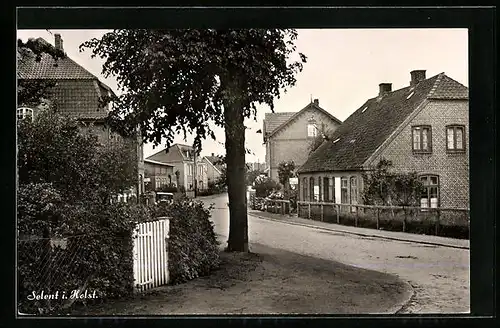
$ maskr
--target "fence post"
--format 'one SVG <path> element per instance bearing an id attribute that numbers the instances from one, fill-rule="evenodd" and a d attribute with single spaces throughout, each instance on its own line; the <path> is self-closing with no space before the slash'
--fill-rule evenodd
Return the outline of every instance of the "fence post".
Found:
<path id="1" fill-rule="evenodd" d="M 311 205 L 312 204 L 308 203 L 308 219 L 311 219 Z"/>
<path id="2" fill-rule="evenodd" d="M 320 206 L 321 210 L 321 221 L 325 220 L 324 219 L 324 211 L 322 202 Z"/>
<path id="3" fill-rule="evenodd" d="M 407 215 L 405 207 L 403 206 L 404 217 L 403 218 L 403 232 L 406 232 L 406 223 Z"/>
<path id="4" fill-rule="evenodd" d="M 340 224 L 340 205 L 336 204 L 335 206 L 336 208 L 337 224 Z"/>
<path id="5" fill-rule="evenodd" d="M 381 208 L 377 207 L 377 215 L 376 220 L 377 230 L 379 230 L 380 222 L 379 223 L 380 219 L 380 209 Z"/>
<path id="6" fill-rule="evenodd" d="M 359 226 L 358 225 L 359 213 L 359 209 L 357 205 L 353 206 L 355 207 L 356 214 L 355 219 L 355 227 Z"/>
<path id="7" fill-rule="evenodd" d="M 440 211 L 438 208 L 436 218 L 435 232 L 435 235 L 438 236 L 439 229 L 440 219 Z"/>

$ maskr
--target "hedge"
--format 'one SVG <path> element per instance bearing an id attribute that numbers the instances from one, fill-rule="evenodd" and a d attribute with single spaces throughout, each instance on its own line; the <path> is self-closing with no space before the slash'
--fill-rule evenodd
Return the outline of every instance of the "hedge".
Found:
<path id="1" fill-rule="evenodd" d="M 213 224 L 210 220 L 210 213 L 209 209 L 205 208 L 202 201 L 191 201 L 187 198 L 183 198 L 170 204 L 161 203 L 155 206 L 154 210 L 155 216 L 166 216 L 170 217 L 169 261 L 170 284 L 176 284 L 185 282 L 198 277 L 207 275 L 220 265 L 219 250 L 219 244 L 215 233 Z"/>
<path id="2" fill-rule="evenodd" d="M 124 297 L 133 293 L 133 242 L 132 235 L 136 221 L 144 221 L 150 219 L 150 214 L 145 207 L 126 203 L 106 204 L 90 204 L 68 205 L 63 203 L 57 191 L 48 184 L 32 184 L 19 187 L 18 196 L 18 310 L 23 313 L 31 314 L 40 313 L 51 313 L 61 311 L 68 305 L 67 301 L 34 301 L 27 298 L 34 290 L 38 295 L 43 289 L 44 293 L 70 291 L 78 289 L 96 290 L 97 299 L 87 299 L 86 303 L 102 302 L 107 299 Z M 50 245 L 57 237 L 65 241 L 65 247 Z M 78 301 L 73 304 L 82 303 Z"/>

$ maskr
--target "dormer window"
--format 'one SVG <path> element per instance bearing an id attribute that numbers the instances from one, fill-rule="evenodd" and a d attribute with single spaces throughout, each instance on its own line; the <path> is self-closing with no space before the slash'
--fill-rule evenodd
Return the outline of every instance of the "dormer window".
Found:
<path id="1" fill-rule="evenodd" d="M 17 109 L 17 119 L 19 120 L 23 120 L 27 118 L 29 118 L 32 122 L 33 120 L 33 109 L 25 107 L 22 107 Z"/>

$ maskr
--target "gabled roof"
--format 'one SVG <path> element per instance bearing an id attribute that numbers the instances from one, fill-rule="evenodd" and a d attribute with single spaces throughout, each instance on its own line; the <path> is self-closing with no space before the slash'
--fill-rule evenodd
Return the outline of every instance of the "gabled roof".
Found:
<path id="1" fill-rule="evenodd" d="M 165 166 L 173 167 L 175 166 L 170 164 L 157 161 L 148 159 L 144 159 L 144 162 L 147 163 L 155 164 Z"/>
<path id="2" fill-rule="evenodd" d="M 74 117 L 97 118 L 102 118 L 106 117 L 108 113 L 106 109 L 100 106 L 100 98 L 105 96 L 109 92 L 114 94 L 110 87 L 103 83 L 94 75 L 88 71 L 83 67 L 67 56 L 56 61 L 50 54 L 42 54 L 40 62 L 37 62 L 33 53 L 27 49 L 23 49 L 27 55 L 21 57 L 19 48 L 18 51 L 17 75 L 19 80 L 46 80 L 55 81 L 57 85 L 49 90 L 52 100 L 56 101 L 57 110 Z M 42 38 L 38 38 L 39 41 L 50 44 Z"/>
<path id="3" fill-rule="evenodd" d="M 277 128 L 290 119 L 297 112 L 276 112 L 274 113 L 266 113 L 265 116 L 263 124 L 263 132 L 264 136 L 265 136 L 273 132 Z"/>
<path id="4" fill-rule="evenodd" d="M 188 152 L 192 152 L 193 148 L 192 146 L 181 144 L 175 144 L 171 145 L 168 149 L 163 149 L 146 158 L 152 160 L 163 162 L 170 162 L 189 161 L 194 159 L 192 157 L 188 156 Z"/>
<path id="5" fill-rule="evenodd" d="M 422 81 L 413 87 L 406 87 L 389 93 L 384 96 L 369 99 L 343 122 L 332 135 L 331 139 L 325 142 L 309 156 L 308 160 L 298 169 L 298 173 L 312 172 L 354 170 L 361 168 L 365 162 L 404 121 L 412 113 L 427 99 L 468 99 L 468 88 L 442 73 Z"/>
<path id="6" fill-rule="evenodd" d="M 293 121 L 305 111 L 309 109 L 314 109 L 319 111 L 327 115 L 330 119 L 339 124 L 342 124 L 342 122 L 324 109 L 315 103 L 311 102 L 301 110 L 297 112 L 275 113 L 266 113 L 264 123 L 264 140 L 270 137 L 279 131 Z M 269 122 L 267 121 L 269 118 Z"/>
<path id="7" fill-rule="evenodd" d="M 217 156 L 204 156 L 204 158 L 219 172 L 217 173 L 222 173 L 222 169 L 224 168 L 224 165 L 220 164 L 220 158 Z"/>

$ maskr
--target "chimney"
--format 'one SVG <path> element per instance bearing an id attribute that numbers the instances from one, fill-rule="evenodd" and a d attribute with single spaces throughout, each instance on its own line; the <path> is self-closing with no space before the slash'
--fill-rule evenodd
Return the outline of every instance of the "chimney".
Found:
<path id="1" fill-rule="evenodd" d="M 317 106 L 319 106 L 319 99 L 314 99 L 314 104 Z"/>
<path id="2" fill-rule="evenodd" d="M 211 156 L 214 157 L 214 153 L 211 153 Z"/>
<path id="3" fill-rule="evenodd" d="M 55 48 L 58 50 L 64 51 L 63 46 L 63 41 L 60 34 L 56 34 L 54 35 L 55 37 Z"/>
<path id="4" fill-rule="evenodd" d="M 379 86 L 379 96 L 383 96 L 388 93 L 392 91 L 392 84 L 390 83 L 380 83 Z"/>
<path id="5" fill-rule="evenodd" d="M 420 82 L 421 81 L 426 79 L 426 70 L 414 70 L 410 72 L 411 76 L 410 86 L 414 86 Z"/>

